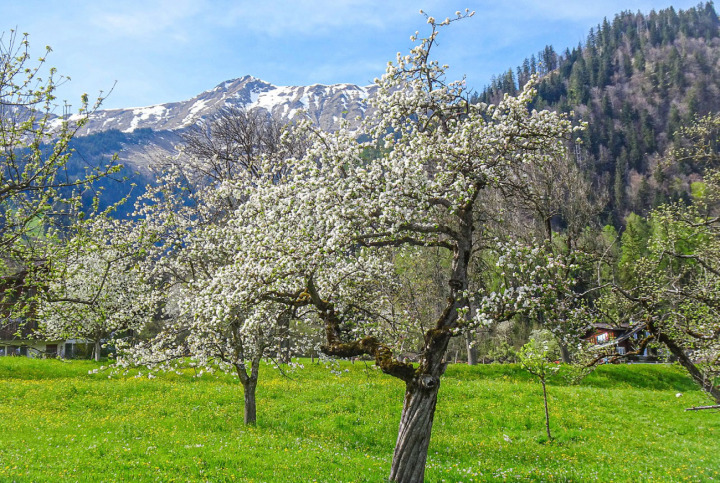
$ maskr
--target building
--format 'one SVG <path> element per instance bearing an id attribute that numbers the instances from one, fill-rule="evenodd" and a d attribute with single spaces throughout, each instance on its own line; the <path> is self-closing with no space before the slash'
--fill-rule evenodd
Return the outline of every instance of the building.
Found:
<path id="1" fill-rule="evenodd" d="M 630 324 L 626 323 L 615 325 L 600 323 L 593 325 L 593 330 L 584 338 L 593 344 L 595 349 L 612 351 L 620 355 L 624 355 L 636 350 L 638 344 L 647 334 L 643 323 Z M 657 355 L 655 351 L 646 347 L 641 354 L 631 356 L 628 360 L 645 361 L 657 361 Z"/>
<path id="2" fill-rule="evenodd" d="M 62 340 L 54 340 L 52 341 L 35 338 L 34 333 L 37 327 L 36 321 L 25 321 L 18 319 L 6 319 L 1 322 L 0 331 L 0 356 L 52 357 L 65 357 L 66 341 Z"/>

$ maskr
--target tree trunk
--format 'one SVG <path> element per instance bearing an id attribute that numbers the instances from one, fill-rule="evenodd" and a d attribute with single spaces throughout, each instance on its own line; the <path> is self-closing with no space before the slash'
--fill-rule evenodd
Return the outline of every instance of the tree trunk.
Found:
<path id="1" fill-rule="evenodd" d="M 466 295 L 468 287 L 468 279 L 467 272 L 472 253 L 472 236 L 473 230 L 472 203 L 468 203 L 467 208 L 463 209 L 459 215 L 461 220 L 461 234 L 457 240 L 457 245 L 453 252 L 452 273 L 448 282 L 450 289 L 450 296 L 443 312 L 433 329 L 428 330 L 425 335 L 425 345 L 419 366 L 415 372 L 416 376 L 406 380 L 406 390 L 398 437 L 391 467 L 390 481 L 401 483 L 415 483 L 424 481 L 424 473 L 441 376 L 447 366 L 445 358 L 449 341 L 453 334 L 452 329 L 458 326 L 458 310 L 469 308 L 469 301 Z"/>
<path id="2" fill-rule="evenodd" d="M 573 361 L 571 361 L 570 353 L 567 347 L 567 345 L 562 342 L 559 342 L 559 345 L 561 356 L 562 363 L 569 364 Z"/>
<path id="3" fill-rule="evenodd" d="M 257 417 L 256 414 L 256 391 L 257 381 L 256 379 L 248 378 L 247 382 L 243 383 L 244 397 L 244 423 L 247 425 L 255 425 Z"/>
<path id="4" fill-rule="evenodd" d="M 466 334 L 466 341 L 465 339 L 467 351 L 468 365 L 476 365 L 478 356 L 477 349 L 474 344 L 475 341 L 473 336 L 474 334 L 469 331 Z"/>
<path id="5" fill-rule="evenodd" d="M 461 232 L 455 240 L 456 245 L 453 249 L 452 272 L 448 281 L 450 292 L 445 308 L 433 328 L 427 330 L 424 336 L 425 345 L 418 365 L 397 361 L 391 348 L 380 343 L 376 337 L 371 335 L 349 342 L 342 342 L 341 319 L 335 309 L 334 305 L 321 297 L 311 276 L 307 281 L 306 292 L 324 324 L 327 344 L 322 346 L 322 351 L 328 355 L 338 357 L 352 357 L 364 354 L 372 355 L 383 372 L 405 381 L 406 389 L 398 436 L 391 466 L 390 481 L 401 483 L 414 483 L 423 481 L 440 380 L 447 366 L 446 355 L 449 341 L 455 333 L 454 329 L 459 328 L 458 312 L 468 310 L 468 268 L 472 253 L 473 227 L 473 198 L 459 213 L 461 220 Z M 478 186 L 477 193 L 482 186 Z"/>
<path id="6" fill-rule="evenodd" d="M 713 377 L 706 377 L 698 368 L 685 352 L 673 339 L 662 332 L 652 323 L 648 323 L 647 328 L 656 338 L 659 342 L 663 343 L 678 360 L 679 364 L 683 366 L 688 372 L 691 377 L 701 388 L 705 392 L 715 400 L 720 405 L 720 387 L 714 385 Z"/>
<path id="7" fill-rule="evenodd" d="M 391 468 L 390 480 L 399 483 L 410 483 L 423 482 L 428 449 L 439 387 L 439 378 L 425 375 L 419 377 L 417 382 L 407 383 L 403 408 L 396 445 Z"/>
<path id="8" fill-rule="evenodd" d="M 281 314 L 278 319 L 278 333 L 280 341 L 278 346 L 277 359 L 279 364 L 288 364 L 291 362 L 290 353 L 290 313 L 286 311 Z"/>
<path id="9" fill-rule="evenodd" d="M 257 417 L 256 414 L 256 390 L 259 373 L 259 367 L 262 356 L 258 355 L 251 360 L 251 370 L 249 375 L 245 363 L 236 363 L 235 368 L 243 387 L 244 399 L 244 423 L 247 425 L 255 425 Z"/>
<path id="10" fill-rule="evenodd" d="M 101 341 L 99 338 L 95 340 L 94 345 L 94 360 L 97 362 L 101 361 L 100 360 L 101 350 Z"/>
<path id="11" fill-rule="evenodd" d="M 545 380 L 541 379 L 542 386 L 543 390 L 544 403 L 545 411 L 545 423 L 548 440 L 552 440 L 551 432 L 550 431 L 549 416 L 547 396 L 546 385 Z"/>
<path id="12" fill-rule="evenodd" d="M 552 229 L 552 218 L 550 217 L 546 217 L 545 222 L 545 227 L 548 243 L 552 243 L 553 234 Z"/>

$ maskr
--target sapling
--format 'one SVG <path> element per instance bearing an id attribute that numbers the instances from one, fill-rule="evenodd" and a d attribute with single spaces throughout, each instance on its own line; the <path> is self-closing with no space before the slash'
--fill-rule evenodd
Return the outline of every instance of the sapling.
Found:
<path id="1" fill-rule="evenodd" d="M 539 331 L 534 338 L 531 338 L 529 342 L 523 346 L 517 354 L 519 360 L 522 367 L 540 380 L 543 390 L 545 417 L 545 423 L 548 440 L 552 440 L 549 419 L 548 402 L 546 384 L 549 377 L 558 372 L 560 366 L 555 361 L 555 354 L 558 350 L 557 345 L 549 331 Z"/>

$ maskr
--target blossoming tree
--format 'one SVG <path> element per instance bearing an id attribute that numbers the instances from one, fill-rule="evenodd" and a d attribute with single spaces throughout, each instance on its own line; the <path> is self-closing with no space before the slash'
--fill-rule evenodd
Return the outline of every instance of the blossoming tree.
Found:
<path id="1" fill-rule="evenodd" d="M 89 115 L 100 106 L 101 98 L 93 106 L 86 95 L 82 97 L 79 112 L 70 118 L 55 116 L 57 86 L 68 80 L 46 65 L 46 57 L 52 50 L 46 46 L 43 56 L 36 60 L 32 59 L 29 36 L 12 30 L 0 34 L 0 287 L 0 304 L 3 314 L 2 326 L 7 322 L 13 323 L 32 314 L 31 298 L 38 288 L 32 286 L 31 278 L 39 271 L 48 271 L 46 238 L 51 238 L 56 230 L 63 231 L 68 223 L 68 207 L 80 204 L 82 192 L 97 180 L 118 170 L 114 163 L 107 166 L 97 166 L 80 176 L 72 170 L 69 163 L 72 152 L 70 142 L 81 127 L 87 123 Z"/>
<path id="2" fill-rule="evenodd" d="M 667 166 L 678 166 L 688 163 L 694 164 L 703 174 L 703 180 L 692 184 L 693 200 L 688 204 L 678 202 L 659 206 L 650 213 L 647 220 L 647 236 L 632 235 L 633 223 L 629 223 L 623 237 L 623 257 L 618 264 L 622 270 L 618 281 L 613 281 L 595 304 L 598 309 L 588 315 L 613 323 L 626 322 L 637 337 L 629 350 L 619 354 L 615 344 L 605 344 L 593 349 L 594 360 L 609 358 L 616 360 L 642 354 L 649 347 L 665 349 L 687 372 L 690 376 L 716 403 L 720 405 L 720 302 L 717 289 L 720 282 L 720 170 L 718 166 L 720 155 L 716 142 L 720 123 L 720 115 L 708 115 L 681 129 L 676 134 L 678 142 L 669 155 Z M 638 216 L 634 222 L 644 223 Z"/>
<path id="3" fill-rule="evenodd" d="M 720 237 L 718 211 L 720 196 L 720 172 L 713 170 L 706 173 L 702 189 L 692 206 L 684 206 L 677 204 L 660 206 L 649 215 L 653 232 L 649 241 L 647 254 L 637 259 L 631 268 L 632 283 L 614 286 L 599 299 L 603 307 L 612 307 L 603 313 L 611 321 L 628 320 L 633 330 L 645 335 L 629 353 L 617 354 L 615 347 L 603 347 L 595 357 L 620 358 L 640 354 L 649 346 L 664 347 L 688 373 L 691 377 L 716 403 L 720 405 L 720 325 L 718 317 L 720 308 L 717 289 L 720 278 Z"/>
<path id="4" fill-rule="evenodd" d="M 256 389 L 262 360 L 280 355 L 284 363 L 295 349 L 307 341 L 300 336 L 291 337 L 291 319 L 296 315 L 293 307 L 266 300 L 251 304 L 237 302 L 237 297 L 223 289 L 224 283 L 235 278 L 232 261 L 243 253 L 241 247 L 233 242 L 232 232 L 226 227 L 234 210 L 245 202 L 245 190 L 251 191 L 258 185 L 281 182 L 286 169 L 285 159 L 303 148 L 291 127 L 282 125 L 262 113 L 235 109 L 224 111 L 190 134 L 182 157 L 161 163 L 160 182 L 141 198 L 135 215 L 143 221 L 137 225 L 136 243 L 145 253 L 142 270 L 155 280 L 153 290 L 163 301 L 164 324 L 152 339 L 122 349 L 119 365 L 141 364 L 156 369 L 170 370 L 189 363 L 203 371 L 225 370 L 236 374 L 242 384 L 244 395 L 244 422 L 253 425 L 257 419 Z"/>
<path id="5" fill-rule="evenodd" d="M 238 251 L 233 263 L 215 281 L 215 308 L 231 296 L 237 306 L 251 307 L 266 300 L 311 309 L 324 326 L 326 355 L 340 357 L 371 356 L 383 372 L 404 381 L 406 392 L 390 475 L 391 481 L 422 481 L 440 381 L 446 366 L 446 352 L 450 339 L 486 319 L 490 310 L 479 311 L 474 320 L 468 316 L 470 297 L 490 301 L 490 293 L 471 294 L 468 286 L 472 262 L 479 252 L 494 242 L 484 230 L 485 211 L 479 194 L 500 187 L 509 168 L 518 164 L 545 163 L 565 154 L 565 141 L 574 130 L 568 121 L 558 114 L 527 109 L 535 91 L 529 84 L 518 97 L 506 97 L 496 106 L 470 104 L 463 82 L 445 82 L 445 67 L 429 57 L 441 28 L 453 22 L 449 19 L 439 22 L 428 16 L 431 33 L 405 56 L 400 55 L 378 82 L 378 96 L 371 100 L 375 113 L 365 121 L 359 133 L 342 129 L 332 134 L 320 134 L 303 159 L 293 159 L 284 183 L 260 182 L 244 192 L 245 202 L 237 208 L 221 239 Z M 452 258 L 445 279 L 450 291 L 439 319 L 427 323 L 416 363 L 397 360 L 397 341 L 389 336 L 392 313 L 388 298 L 381 295 L 395 279 L 392 255 L 407 246 L 445 250 Z M 379 154 L 368 161 L 366 153 L 373 150 Z M 458 12 L 457 19 L 471 15 Z"/>
<path id="6" fill-rule="evenodd" d="M 153 318 L 157 306 L 148 282 L 137 267 L 139 255 L 134 249 L 135 239 L 128 223 L 107 217 L 107 213 L 99 213 L 73 226 L 74 236 L 58 241 L 54 246 L 52 257 L 47 260 L 53 270 L 40 272 L 34 282 L 43 288 L 36 297 L 40 334 L 51 339 L 70 338 L 84 339 L 93 342 L 95 361 L 100 359 L 102 343 L 116 336 L 125 337 L 128 331 L 139 330 Z"/>
<path id="7" fill-rule="evenodd" d="M 61 215 L 65 207 L 57 201 L 69 201 L 71 188 L 82 188 L 111 171 L 113 167 L 100 167 L 85 177 L 69 176 L 66 169 L 71 153 L 69 143 L 78 130 L 87 122 L 89 113 L 98 107 L 102 99 L 94 106 L 88 104 L 87 94 L 83 97 L 80 110 L 74 121 L 58 119 L 54 114 L 56 89 L 64 80 L 54 68 L 45 68 L 45 55 L 35 63 L 31 58 L 28 34 L 19 35 L 13 30 L 5 34 L 0 34 L 0 248 L 5 256 L 15 255 L 12 251 L 21 250 L 27 239 L 37 233 L 38 219 Z M 46 55 L 51 52 L 50 47 L 46 47 Z"/>

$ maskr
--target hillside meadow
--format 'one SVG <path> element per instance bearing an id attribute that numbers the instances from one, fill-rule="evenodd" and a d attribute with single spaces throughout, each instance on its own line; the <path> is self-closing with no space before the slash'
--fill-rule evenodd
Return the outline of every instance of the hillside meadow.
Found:
<path id="1" fill-rule="evenodd" d="M 159 374 L 155 377 L 112 374 L 94 362 L 0 358 L 0 481 L 129 481 L 378 482 L 387 479 L 402 404 L 403 386 L 365 363 L 342 363 L 334 369 L 304 361 L 304 367 L 284 376 L 270 366 L 263 367 L 258 390 L 258 426 L 245 428 L 242 423 L 242 392 L 238 382 L 228 375 Z M 708 402 L 678 367 L 661 365 L 602 366 L 579 385 L 570 385 L 558 377 L 549 387 L 551 425 L 554 439 L 548 442 L 544 432 L 541 385 L 515 365 L 455 366 L 449 367 L 440 392 L 426 474 L 427 482 L 539 481 L 714 481 L 720 479 L 720 414 L 715 411 L 683 411 L 687 407 Z"/>

